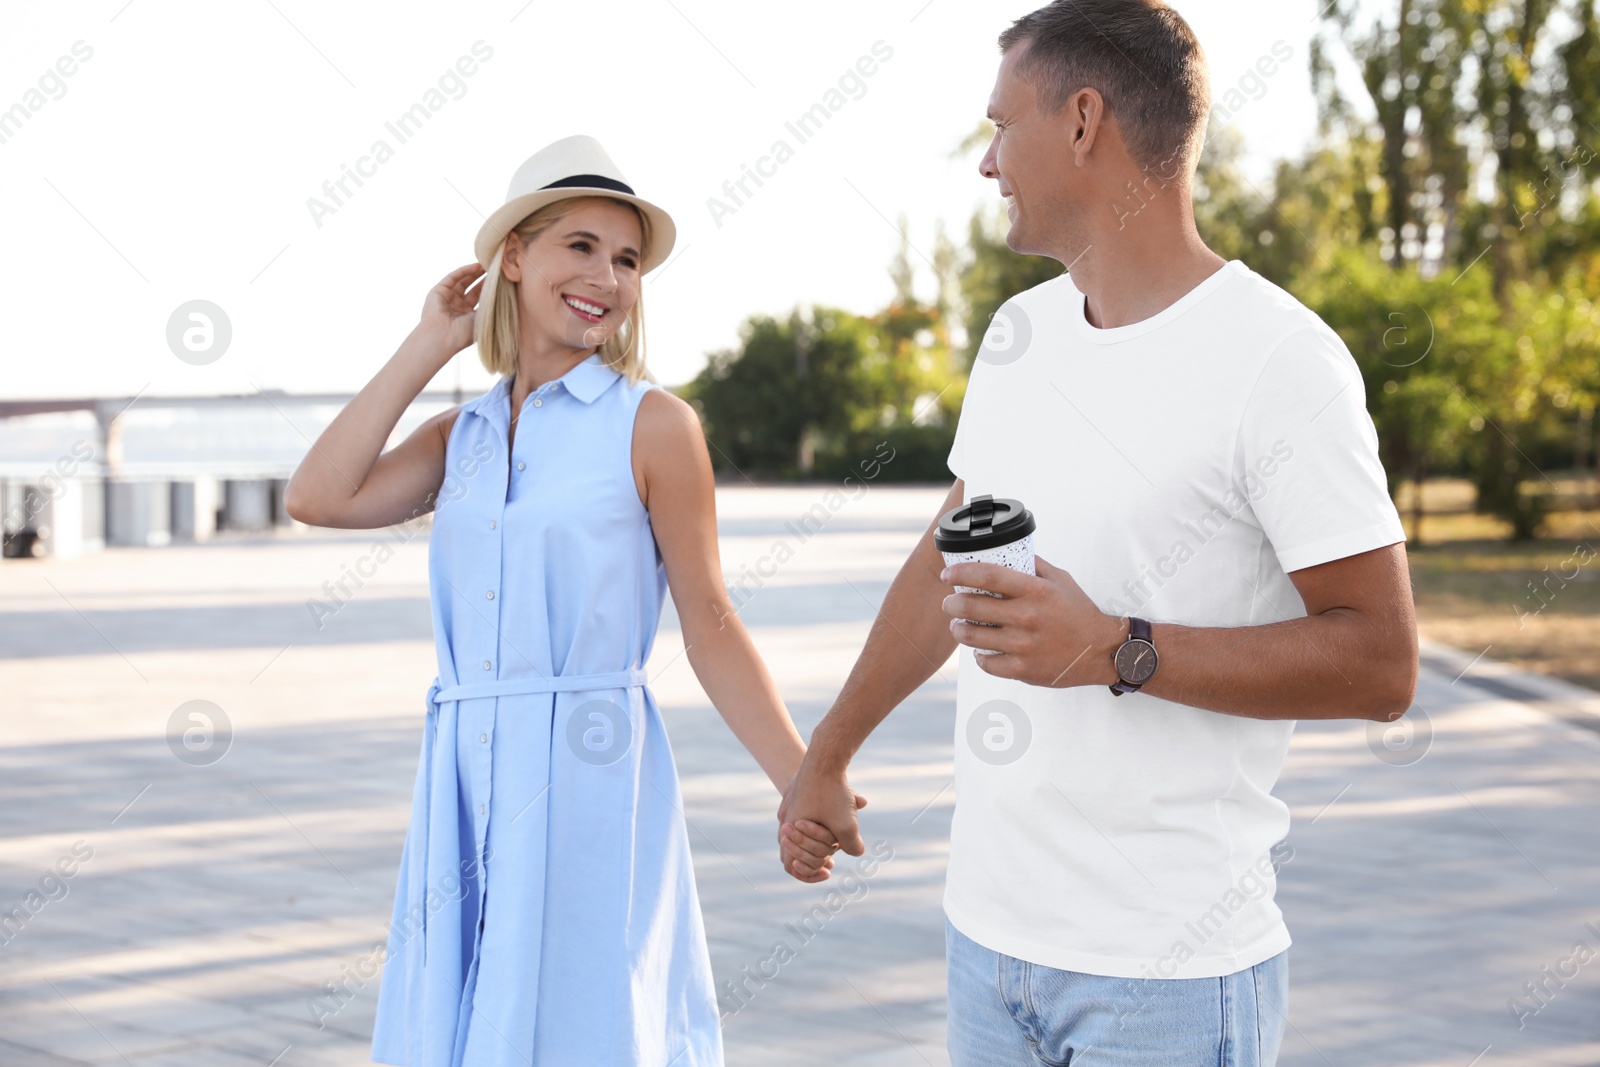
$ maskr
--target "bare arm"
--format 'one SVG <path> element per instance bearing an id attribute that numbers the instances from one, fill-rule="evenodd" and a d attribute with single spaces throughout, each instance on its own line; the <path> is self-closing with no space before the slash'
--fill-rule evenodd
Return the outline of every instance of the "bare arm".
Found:
<path id="1" fill-rule="evenodd" d="M 383 367 L 341 411 L 313 445 L 285 488 L 285 509 L 296 520 L 323 527 L 369 529 L 392 525 L 432 510 L 444 475 L 445 445 L 458 408 L 430 417 L 401 443 L 386 453 L 382 449 L 407 407 L 445 364 L 471 341 L 474 314 L 483 268 L 475 264 L 455 270 L 428 294 L 422 319 Z"/>
<path id="2" fill-rule="evenodd" d="M 1396 544 L 1290 573 L 1307 611 L 1306 617 L 1244 627 L 1197 627 L 1154 622 L 1151 633 L 1160 660 L 1156 675 L 1140 692 L 1207 710 L 1265 719 L 1361 718 L 1392 722 L 1408 710 L 1415 690 L 1418 652 L 1414 610 L 1403 544 Z M 989 564 L 965 563 L 947 569 L 950 582 L 999 592 L 1003 598 L 954 592 L 943 601 L 953 635 L 963 643 L 1005 653 L 976 659 L 985 672 L 1042 686 L 1111 685 L 1118 681 L 1112 657 L 1127 634 L 1127 620 L 1100 612 L 1066 571 L 1036 557 L 1037 577 Z M 980 628 L 962 619 L 997 624 Z"/>
<path id="3" fill-rule="evenodd" d="M 688 660 L 714 706 L 780 792 L 789 784 L 806 750 L 771 677 L 729 599 L 722 578 L 716 526 L 713 473 L 699 420 L 693 406 L 664 390 L 651 390 L 641 399 L 632 446 L 636 478 L 642 473 L 641 497 L 647 509 L 681 623 Z"/>
<path id="4" fill-rule="evenodd" d="M 880 722 L 947 660 L 958 644 L 938 607 L 950 588 L 939 576 L 945 561 L 932 542 L 938 516 L 963 503 L 964 486 L 959 478 L 896 576 L 869 631 L 865 645 L 832 707 L 814 730 L 806 757 L 778 812 L 779 822 L 800 825 L 780 828 L 780 849 L 787 843 L 784 868 L 802 881 L 817 881 L 827 876 L 814 870 L 828 851 L 806 837 L 818 831 L 830 831 L 840 848 L 854 856 L 864 851 L 845 771 L 851 759 Z"/>
<path id="5" fill-rule="evenodd" d="M 1154 679 L 1140 691 L 1179 703 L 1247 717 L 1270 719 L 1363 718 L 1389 722 L 1400 717 L 1412 704 L 1418 672 L 1418 644 L 1408 568 L 1403 545 L 1397 544 L 1290 573 L 1305 606 L 1307 617 L 1236 629 L 1201 628 L 1154 623 L 1152 636 L 1162 661 Z"/>
<path id="6" fill-rule="evenodd" d="M 895 577 L 872 624 L 866 642 L 831 709 L 813 731 L 810 760 L 840 774 L 880 722 L 945 663 L 958 644 L 944 617 L 937 609 L 950 587 L 939 578 L 945 559 L 932 542 L 939 515 L 963 504 L 963 482 L 957 480 L 931 522 Z"/>

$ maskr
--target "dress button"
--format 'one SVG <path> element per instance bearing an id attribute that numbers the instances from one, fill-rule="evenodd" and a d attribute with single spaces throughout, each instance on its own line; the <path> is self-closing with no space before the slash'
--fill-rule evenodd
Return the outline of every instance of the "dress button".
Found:
<path id="1" fill-rule="evenodd" d="M 491 519 L 489 523 L 489 527 L 491 530 L 496 529 L 497 525 L 496 520 Z"/>
<path id="2" fill-rule="evenodd" d="M 492 600 L 495 595 L 493 590 L 487 590 L 486 593 L 486 598 Z"/>
<path id="3" fill-rule="evenodd" d="M 542 398 L 535 398 L 533 402 L 534 406 L 538 407 L 542 406 Z"/>
<path id="4" fill-rule="evenodd" d="M 480 735 L 480 742 L 485 743 L 487 742 L 487 736 L 485 732 Z"/>
<path id="5" fill-rule="evenodd" d="M 517 464 L 517 469 L 520 471 L 525 468 L 525 463 L 520 460 Z"/>
<path id="6" fill-rule="evenodd" d="M 491 661 L 485 660 L 483 663 L 483 667 L 486 671 L 491 669 Z"/>
<path id="7" fill-rule="evenodd" d="M 480 814 L 481 814 L 485 813 L 485 809 L 486 810 L 484 805 L 480 805 Z"/>

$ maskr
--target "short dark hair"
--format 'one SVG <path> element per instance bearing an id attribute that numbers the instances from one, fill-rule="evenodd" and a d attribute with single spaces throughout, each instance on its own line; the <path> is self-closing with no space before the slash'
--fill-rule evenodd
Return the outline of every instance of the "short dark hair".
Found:
<path id="1" fill-rule="evenodd" d="M 1176 175 L 1178 166 L 1186 172 L 1197 162 L 1210 108 L 1210 90 L 1204 53 L 1193 31 L 1180 14 L 1159 0 L 1058 0 L 1016 20 L 998 39 L 1002 54 L 1019 42 L 1029 44 L 1016 72 L 1033 82 L 1042 111 L 1056 115 L 1076 91 L 1089 86 L 1099 91 L 1135 162 L 1167 179 Z"/>

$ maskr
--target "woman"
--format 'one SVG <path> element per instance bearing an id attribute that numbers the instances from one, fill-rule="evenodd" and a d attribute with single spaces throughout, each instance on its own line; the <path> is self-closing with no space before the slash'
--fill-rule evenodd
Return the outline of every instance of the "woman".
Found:
<path id="1" fill-rule="evenodd" d="M 690 663 L 711 700 L 781 794 L 799 766 L 805 748 L 721 581 L 710 458 L 693 408 L 656 385 L 643 367 L 640 277 L 667 258 L 676 232 L 667 212 L 635 196 L 596 140 L 574 136 L 545 147 L 516 171 L 506 203 L 486 221 L 475 242 L 478 263 L 455 270 L 428 294 L 420 324 L 319 438 L 285 491 L 289 513 L 314 526 L 380 528 L 434 509 L 428 562 L 439 677 L 428 692 L 423 743 L 378 1002 L 372 1056 L 378 1062 L 426 1067 L 550 1064 L 693 1066 L 722 1064 L 719 1021 L 674 763 L 645 671 L 666 590 L 672 591 Z M 498 384 L 476 399 L 429 419 L 393 450 L 381 449 L 406 406 L 454 355 L 473 341 Z M 826 870 L 790 867 L 801 880 L 822 880 Z"/>

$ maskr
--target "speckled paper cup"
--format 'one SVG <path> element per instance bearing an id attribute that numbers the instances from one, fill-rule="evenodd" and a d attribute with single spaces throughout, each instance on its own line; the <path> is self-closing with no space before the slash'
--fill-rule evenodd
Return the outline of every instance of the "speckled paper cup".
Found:
<path id="1" fill-rule="evenodd" d="M 947 565 L 966 562 L 994 563 L 1030 575 L 1035 574 L 1033 536 L 1036 526 L 1034 517 L 1018 500 L 982 495 L 940 517 L 934 540 Z M 1001 596 L 988 590 L 958 585 L 956 591 Z M 975 655 L 995 654 L 995 650 L 974 648 Z M 977 625 L 993 625 L 972 620 L 961 620 Z"/>

